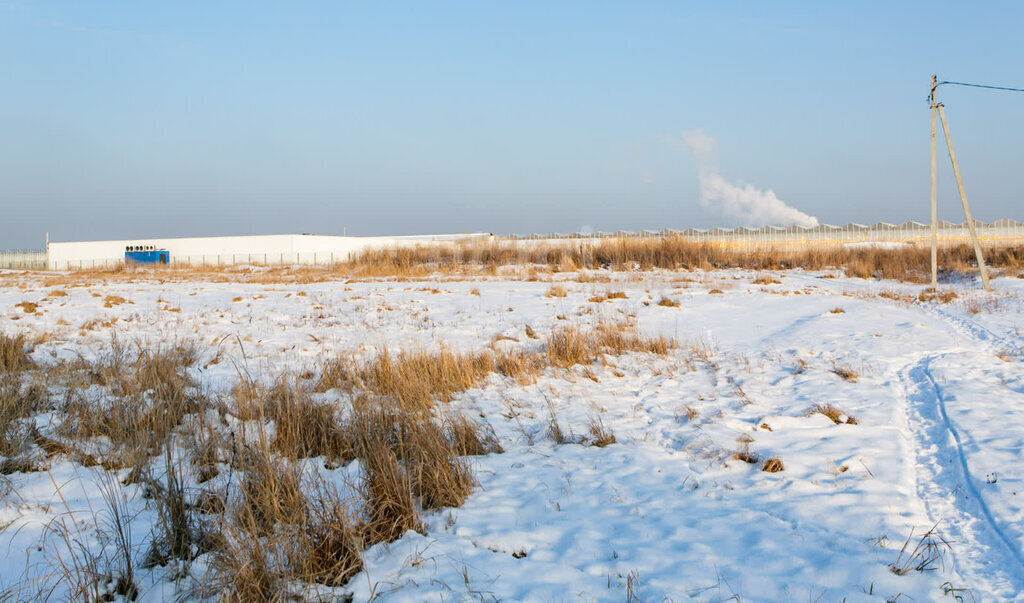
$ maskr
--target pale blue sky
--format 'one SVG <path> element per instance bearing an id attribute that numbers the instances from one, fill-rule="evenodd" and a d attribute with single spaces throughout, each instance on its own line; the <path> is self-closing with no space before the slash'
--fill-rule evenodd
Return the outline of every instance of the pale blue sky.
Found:
<path id="1" fill-rule="evenodd" d="M 717 167 L 727 180 L 773 190 L 782 200 L 828 223 L 928 220 L 928 77 L 1024 86 L 1024 3 L 707 2 L 70 2 L 0 3 L 0 248 L 41 246 L 45 231 L 55 240 L 293 232 L 360 235 L 462 231 L 518 232 L 733 226 L 729 218 L 701 208 L 695 161 L 678 139 L 698 127 L 717 141 Z M 1019 170 L 1024 136 L 1024 95 L 947 87 L 940 89 L 976 218 L 1021 217 Z M 941 216 L 961 220 L 947 156 L 940 154 Z"/>

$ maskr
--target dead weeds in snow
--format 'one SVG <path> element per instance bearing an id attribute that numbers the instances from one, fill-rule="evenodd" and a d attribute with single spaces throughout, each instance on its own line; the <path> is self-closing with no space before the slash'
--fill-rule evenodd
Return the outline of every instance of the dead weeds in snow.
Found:
<path id="1" fill-rule="evenodd" d="M 807 411 L 806 415 L 820 414 L 826 416 L 836 424 L 846 424 L 857 425 L 858 423 L 856 419 L 835 406 L 826 403 L 816 405 Z"/>

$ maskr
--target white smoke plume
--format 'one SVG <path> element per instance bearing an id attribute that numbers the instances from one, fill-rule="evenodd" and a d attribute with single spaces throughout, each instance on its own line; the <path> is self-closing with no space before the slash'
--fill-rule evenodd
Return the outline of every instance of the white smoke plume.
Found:
<path id="1" fill-rule="evenodd" d="M 713 211 L 738 219 L 746 226 L 781 225 L 793 224 L 808 227 L 819 225 L 817 218 L 802 212 L 780 200 L 772 190 L 760 190 L 749 184 L 739 186 L 728 182 L 719 174 L 715 160 L 715 140 L 700 129 L 685 132 L 682 136 L 682 141 L 692 153 L 697 161 L 700 186 L 700 203 L 706 210 Z"/>

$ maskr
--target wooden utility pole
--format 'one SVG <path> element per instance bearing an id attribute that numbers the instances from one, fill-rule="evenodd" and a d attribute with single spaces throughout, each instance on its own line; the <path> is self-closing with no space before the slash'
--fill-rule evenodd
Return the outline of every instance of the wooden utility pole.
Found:
<path id="1" fill-rule="evenodd" d="M 969 205 L 958 166 L 944 111 L 944 106 L 940 103 L 936 104 L 932 103 L 937 109 L 942 125 L 959 192 L 974 248 L 982 282 L 986 291 L 991 291 L 987 270 L 984 261 L 982 250 L 977 236 L 975 224 L 970 212 Z"/>
<path id="2" fill-rule="evenodd" d="M 938 288 L 937 277 L 937 184 L 936 151 L 936 114 L 935 91 L 937 84 L 937 78 L 934 74 L 931 79 L 930 107 L 931 115 L 931 286 L 933 291 Z"/>

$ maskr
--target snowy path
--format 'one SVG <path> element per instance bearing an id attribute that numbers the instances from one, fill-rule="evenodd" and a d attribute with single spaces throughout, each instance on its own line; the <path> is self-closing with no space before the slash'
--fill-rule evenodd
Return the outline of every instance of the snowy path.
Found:
<path id="1" fill-rule="evenodd" d="M 963 443 L 974 441 L 970 433 L 956 426 L 950 419 L 942 392 L 930 369 L 933 362 L 947 354 L 925 356 L 904 372 L 913 421 L 911 429 L 915 436 L 917 449 L 918 489 L 932 516 L 939 525 L 939 533 L 950 541 L 961 572 L 969 584 L 992 583 L 994 593 L 1003 598 L 1009 598 L 1024 591 L 1024 558 L 1021 553 L 1020 543 L 1007 534 L 1001 521 L 995 517 L 977 487 L 985 482 L 972 473 Z"/>

